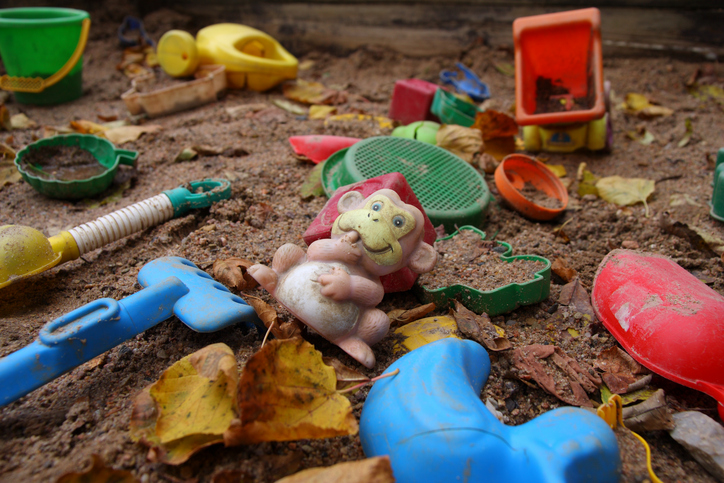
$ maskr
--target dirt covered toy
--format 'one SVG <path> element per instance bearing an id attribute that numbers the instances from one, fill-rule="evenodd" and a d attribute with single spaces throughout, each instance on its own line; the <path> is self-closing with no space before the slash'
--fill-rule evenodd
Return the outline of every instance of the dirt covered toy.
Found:
<path id="1" fill-rule="evenodd" d="M 417 208 L 401 201 L 397 193 L 388 189 L 382 189 L 365 198 L 357 191 L 351 191 L 340 198 L 337 208 L 340 214 L 333 224 L 331 238 L 318 240 L 311 244 L 306 252 L 295 244 L 285 244 L 276 251 L 270 268 L 259 264 L 250 267 L 248 272 L 273 296 L 293 314 L 315 331 L 340 347 L 362 364 L 370 368 L 375 365 L 375 357 L 370 347 L 385 337 L 389 328 L 389 317 L 382 311 L 375 308 L 385 296 L 380 277 L 406 267 L 417 273 L 424 273 L 432 270 L 437 260 L 437 254 L 433 247 L 424 241 L 424 214 Z"/>

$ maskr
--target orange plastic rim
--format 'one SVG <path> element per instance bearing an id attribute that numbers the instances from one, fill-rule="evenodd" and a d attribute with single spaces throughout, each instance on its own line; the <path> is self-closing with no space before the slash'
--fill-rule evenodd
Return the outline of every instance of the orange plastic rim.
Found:
<path id="1" fill-rule="evenodd" d="M 531 219 L 543 221 L 551 220 L 561 214 L 565 209 L 568 203 L 568 192 L 555 174 L 544 164 L 528 156 L 520 154 L 511 154 L 504 159 L 497 168 L 494 175 L 496 187 L 501 195 L 512 207 L 525 216 Z M 520 191 L 527 181 L 537 189 L 544 192 L 549 196 L 558 199 L 561 203 L 562 207 L 558 209 L 547 208 L 532 202 L 523 196 Z"/>

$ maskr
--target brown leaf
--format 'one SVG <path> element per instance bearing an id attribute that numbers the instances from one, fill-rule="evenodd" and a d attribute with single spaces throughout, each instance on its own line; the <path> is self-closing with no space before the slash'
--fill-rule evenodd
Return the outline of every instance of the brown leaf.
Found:
<path id="1" fill-rule="evenodd" d="M 102 458 L 96 454 L 92 454 L 92 463 L 90 468 L 80 472 L 70 472 L 59 477 L 56 483 L 136 483 L 140 480 L 137 480 L 130 471 L 118 470 L 106 467 Z"/>
<path id="2" fill-rule="evenodd" d="M 500 162 L 507 156 L 515 152 L 516 150 L 516 138 L 512 135 L 507 137 L 496 138 L 485 140 L 485 152 L 493 157 L 496 161 Z"/>
<path id="3" fill-rule="evenodd" d="M 0 130 L 12 131 L 11 117 L 8 109 L 4 104 L 0 104 Z"/>
<path id="4" fill-rule="evenodd" d="M 309 468 L 293 475 L 277 481 L 276 483 L 394 483 L 395 480 L 388 456 L 381 456 L 358 461 L 339 463 L 330 467 Z"/>
<path id="5" fill-rule="evenodd" d="M 251 289 L 258 285 L 257 281 L 246 272 L 254 263 L 248 260 L 239 258 L 230 258 L 223 260 L 219 259 L 214 262 L 212 271 L 214 278 L 228 287 L 233 287 L 240 291 Z"/>
<path id="6" fill-rule="evenodd" d="M 302 451 L 294 451 L 289 453 L 281 455 L 271 454 L 261 456 L 260 459 L 265 468 L 265 473 L 270 479 L 277 480 L 296 473 L 299 469 L 305 456 Z"/>
<path id="7" fill-rule="evenodd" d="M 643 431 L 664 430 L 672 430 L 675 426 L 671 411 L 666 404 L 664 391 L 660 389 L 643 402 L 637 405 L 623 408 L 623 417 L 625 426 L 633 431 L 639 432 Z"/>
<path id="8" fill-rule="evenodd" d="M 328 357 L 323 357 L 323 362 L 327 365 L 332 366 L 335 370 L 337 382 L 336 389 L 340 391 L 353 386 L 357 385 L 361 383 L 371 381 L 368 377 L 356 370 L 348 367 L 336 358 Z"/>
<path id="9" fill-rule="evenodd" d="M 522 372 L 518 375 L 523 381 L 533 379 L 547 392 L 567 403 L 576 406 L 594 407 L 586 392 L 594 392 L 601 383 L 601 379 L 591 374 L 576 361 L 569 356 L 558 346 L 534 344 L 513 350 L 511 354 L 512 361 L 516 368 Z"/>
<path id="10" fill-rule="evenodd" d="M 344 91 L 339 91 L 329 88 L 318 82 L 309 82 L 302 79 L 297 79 L 296 82 L 284 83 L 283 92 L 288 99 L 307 104 L 322 104 L 333 105 L 342 104 L 347 101 L 347 93 Z"/>
<path id="11" fill-rule="evenodd" d="M 642 378 L 635 377 L 635 375 L 648 374 L 649 371 L 637 362 L 628 354 L 617 346 L 615 346 L 600 353 L 597 358 L 594 365 L 605 373 L 601 377 L 613 394 L 625 394 L 644 387 L 651 379 L 651 375 L 646 375 Z"/>
<path id="12" fill-rule="evenodd" d="M 583 314 L 583 319 L 591 323 L 596 321 L 595 313 L 592 307 L 588 293 L 581 283 L 579 278 L 575 278 L 573 281 L 565 285 L 561 290 L 558 302 L 562 305 L 567 306 L 577 312 Z"/>
<path id="13" fill-rule="evenodd" d="M 412 309 L 407 310 L 403 309 L 394 309 L 387 314 L 390 320 L 390 326 L 393 327 L 404 325 L 424 317 L 429 313 L 436 309 L 435 303 L 430 303 L 424 305 L 418 306 Z"/>
<path id="14" fill-rule="evenodd" d="M 334 369 L 323 362 L 321 353 L 315 350 L 312 345 L 300 338 L 286 340 L 272 340 L 248 360 L 241 376 L 237 398 L 239 419 L 235 420 L 225 434 L 224 439 L 227 446 L 256 443 L 266 441 L 285 441 L 312 438 L 324 438 L 356 434 L 358 430 L 358 424 L 353 414 L 349 400 L 336 392 L 336 378 Z"/>
<path id="15" fill-rule="evenodd" d="M 500 163 L 501 162 L 487 152 L 483 152 L 478 161 L 479 168 L 483 170 L 487 174 L 494 174 L 495 171 Z"/>
<path id="16" fill-rule="evenodd" d="M 271 331 L 275 338 L 280 339 L 289 339 L 301 336 L 304 325 L 302 322 L 295 318 L 287 322 L 281 323 L 280 324 L 276 310 L 264 301 L 256 297 L 249 296 L 244 299 L 256 312 L 259 317 L 268 329 L 271 325 Z"/>
<path id="17" fill-rule="evenodd" d="M 519 131 L 518 125 L 512 117 L 504 113 L 489 109 L 482 112 L 477 112 L 475 120 L 472 128 L 479 129 L 483 134 L 483 140 L 486 142 L 491 139 L 498 138 L 504 138 L 517 135 Z"/>
<path id="18" fill-rule="evenodd" d="M 211 483 L 254 483 L 258 480 L 249 472 L 237 469 L 227 470 L 225 468 L 214 473 L 211 479 Z"/>
<path id="19" fill-rule="evenodd" d="M 457 323 L 458 328 L 463 334 L 483 345 L 490 350 L 495 351 L 500 351 L 509 349 L 513 346 L 507 338 L 499 336 L 494 325 L 487 314 L 478 315 L 468 309 L 463 305 L 459 301 L 455 300 L 455 308 L 450 310 Z"/>
<path id="20" fill-rule="evenodd" d="M 449 151 L 469 163 L 472 163 L 474 156 L 479 152 L 483 146 L 482 136 L 480 130 L 453 124 L 442 125 L 436 133 L 436 141 L 438 146 Z"/>
<path id="21" fill-rule="evenodd" d="M 557 275 L 567 283 L 572 281 L 577 275 L 577 271 L 568 265 L 568 261 L 562 258 L 557 258 L 552 262 L 551 271 Z"/>

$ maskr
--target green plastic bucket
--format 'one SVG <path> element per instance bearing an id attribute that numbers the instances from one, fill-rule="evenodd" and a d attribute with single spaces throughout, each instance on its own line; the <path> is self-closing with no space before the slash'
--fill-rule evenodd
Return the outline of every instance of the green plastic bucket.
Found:
<path id="1" fill-rule="evenodd" d="M 12 77 L 39 77 L 46 79 L 61 69 L 71 57 L 79 42 L 81 35 L 81 22 L 90 15 L 81 10 L 63 8 L 35 7 L 24 8 L 0 9 L 0 55 L 8 75 Z M 49 105 L 62 103 L 77 99 L 82 95 L 82 69 L 83 59 L 82 56 L 68 74 L 57 83 L 38 93 L 14 92 L 17 101 L 24 104 Z"/>

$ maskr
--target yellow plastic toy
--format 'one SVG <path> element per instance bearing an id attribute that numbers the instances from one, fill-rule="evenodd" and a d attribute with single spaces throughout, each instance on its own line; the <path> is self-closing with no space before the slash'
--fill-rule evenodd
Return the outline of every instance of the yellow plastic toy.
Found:
<path id="1" fill-rule="evenodd" d="M 298 60 L 283 48 L 274 38 L 263 32 L 244 25 L 227 23 L 222 23 L 203 28 L 198 33 L 195 40 L 189 33 L 179 30 L 172 30 L 163 35 L 159 42 L 157 49 L 158 60 L 165 72 L 174 77 L 191 76 L 199 64 L 223 64 L 226 68 L 228 88 L 246 88 L 256 91 L 265 91 L 288 79 L 297 78 Z"/>

